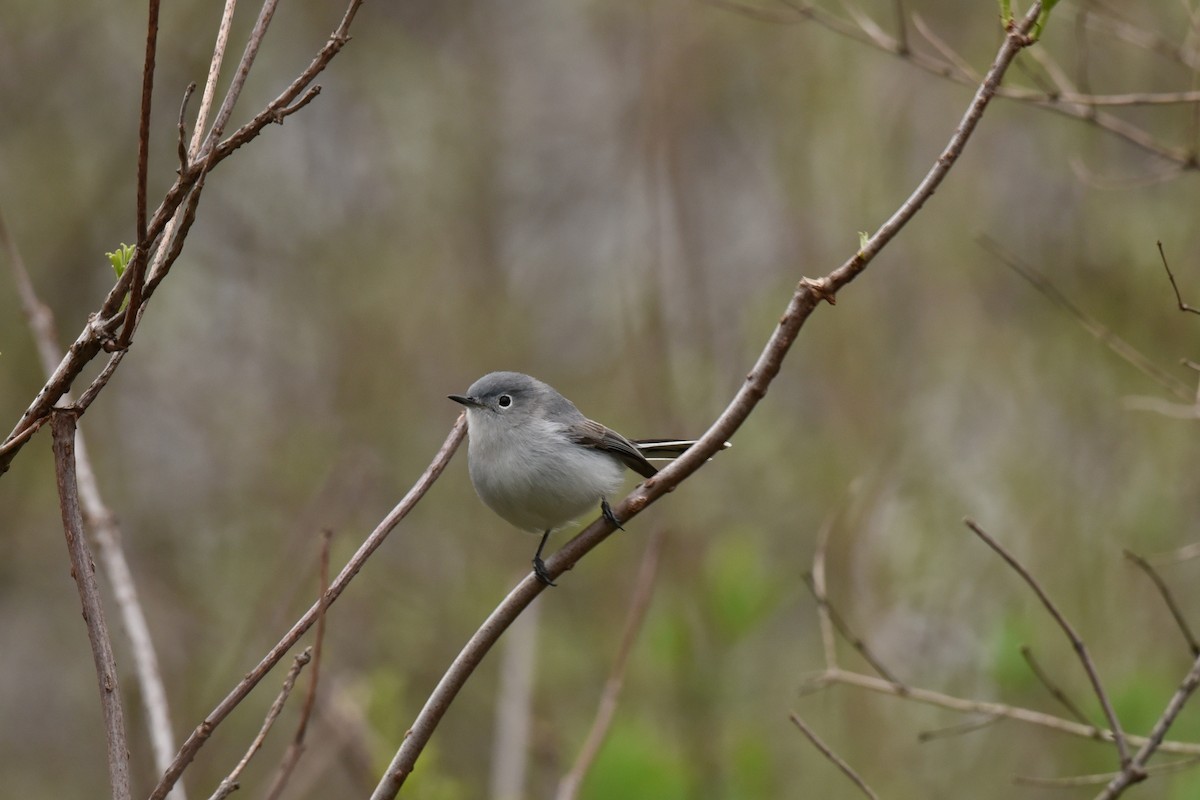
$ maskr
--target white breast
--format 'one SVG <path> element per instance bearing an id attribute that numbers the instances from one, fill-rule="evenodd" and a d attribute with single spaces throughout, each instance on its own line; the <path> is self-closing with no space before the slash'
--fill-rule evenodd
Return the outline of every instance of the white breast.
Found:
<path id="1" fill-rule="evenodd" d="M 614 494 L 624 481 L 624 465 L 611 455 L 575 444 L 563 436 L 561 425 L 540 419 L 526 419 L 522 428 L 517 430 L 496 419 L 482 426 L 470 417 L 484 412 L 469 410 L 469 468 L 472 482 L 480 498 L 501 517 L 518 528 L 539 533 L 557 528 L 590 510 L 598 511 L 601 499 Z"/>

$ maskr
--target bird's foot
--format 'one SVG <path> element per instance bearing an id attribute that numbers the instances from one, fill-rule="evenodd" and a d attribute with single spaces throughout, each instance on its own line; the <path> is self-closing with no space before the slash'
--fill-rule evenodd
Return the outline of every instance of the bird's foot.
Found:
<path id="1" fill-rule="evenodd" d="M 550 587 L 554 587 L 557 585 L 552 581 L 544 562 L 540 556 L 536 556 L 532 561 L 533 567 L 533 571 L 537 579 L 543 584 Z"/>
<path id="2" fill-rule="evenodd" d="M 601 508 L 602 516 L 617 529 L 624 531 L 624 529 L 612 509 L 610 505 L 606 499 L 601 499 Z"/>

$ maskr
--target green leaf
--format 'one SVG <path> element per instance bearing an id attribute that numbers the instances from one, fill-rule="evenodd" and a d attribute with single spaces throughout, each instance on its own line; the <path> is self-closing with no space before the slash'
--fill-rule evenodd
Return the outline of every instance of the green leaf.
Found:
<path id="1" fill-rule="evenodd" d="M 116 251 L 105 253 L 115 273 L 118 281 L 126 270 L 133 259 L 136 247 L 122 243 Z M 127 295 L 121 306 L 120 310 L 124 311 L 128 305 L 129 299 Z"/>

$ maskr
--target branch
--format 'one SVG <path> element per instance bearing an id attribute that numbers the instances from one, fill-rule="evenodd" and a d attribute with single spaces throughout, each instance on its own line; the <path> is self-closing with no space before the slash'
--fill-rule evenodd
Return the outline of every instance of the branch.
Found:
<path id="1" fill-rule="evenodd" d="M 1053 603 L 1037 581 L 1025 568 L 994 539 L 984 531 L 972 520 L 968 518 L 963 521 L 974 533 L 998 554 L 1016 571 L 1035 593 L 1070 641 L 1085 671 L 1103 710 L 1111 730 L 1122 767 L 1127 768 L 1130 762 L 1125 736 L 1085 645 L 1073 628 Z"/>
<path id="2" fill-rule="evenodd" d="M 325 599 L 329 584 L 330 549 L 333 531 L 326 528 L 322 533 L 322 543 L 320 557 L 318 597 L 324 606 L 318 618 L 314 645 L 312 649 L 312 666 L 307 694 L 295 735 L 283 757 L 275 777 L 266 795 L 267 800 L 275 800 L 283 791 L 295 767 L 304 751 L 304 742 L 308 725 L 315 705 L 326 624 L 325 608 L 329 607 Z"/>
<path id="3" fill-rule="evenodd" d="M 823 592 L 818 592 L 815 579 L 812 574 L 806 574 L 803 579 L 817 603 L 822 626 L 827 620 L 880 676 L 902 689 L 906 685 L 897 679 L 873 654 L 862 639 L 853 633 L 842 617 L 830 603 Z M 827 652 L 827 666 L 836 666 L 835 659 L 830 658 Z"/>
<path id="4" fill-rule="evenodd" d="M 266 737 L 282 710 L 293 688 L 299 673 L 312 657 L 312 648 L 310 647 L 294 657 L 292 665 L 285 677 L 281 690 L 267 712 L 263 724 L 245 754 L 228 776 L 223 780 L 208 800 L 222 800 L 240 788 L 239 779 L 241 774 L 262 745 Z"/>
<path id="5" fill-rule="evenodd" d="M 147 224 L 146 243 L 158 242 L 153 262 L 148 272 L 138 315 L 143 315 L 150 293 L 182 249 L 182 239 L 177 235 L 169 236 L 164 233 L 175 228 L 174 220 L 185 200 L 189 202 L 187 216 L 194 216 L 199 190 L 207 173 L 239 147 L 254 139 L 268 122 L 277 121 L 295 108 L 288 109 L 349 40 L 348 29 L 363 0 L 350 0 L 339 25 L 311 63 L 279 98 L 226 140 L 212 147 L 206 156 L 192 162 L 181 171 Z M 131 266 L 115 283 L 98 311 L 93 314 L 50 377 L 29 405 L 11 432 L 0 445 L 0 475 L 7 471 L 13 459 L 32 435 L 31 428 L 39 427 L 55 405 L 90 361 L 104 349 L 115 349 L 119 344 L 114 337 L 123 315 L 119 311 L 135 272 Z M 134 258 L 150 256 L 139 247 Z M 93 385 L 97 392 L 102 387 L 102 383 Z"/>
<path id="6" fill-rule="evenodd" d="M 132 573 L 121 546 L 121 533 L 115 517 L 103 500 L 82 433 L 77 431 L 75 439 L 75 460 L 79 493 L 84 515 L 91 530 L 129 640 L 136 674 L 146 712 L 148 728 L 157 769 L 165 769 L 170 762 L 175 746 L 166 693 L 148 623 L 138 595 Z M 50 309 L 38 299 L 22 258 L 0 212 L 0 243 L 7 253 L 20 300 L 29 322 L 43 368 L 50 374 L 62 357 Z M 182 789 L 177 794 L 178 800 L 184 800 Z"/>
<path id="7" fill-rule="evenodd" d="M 878 796 L 850 766 L 820 739 L 814 731 L 806 725 L 798 715 L 793 712 L 788 716 L 796 726 L 824 756 L 836 766 L 868 797 L 874 800 L 878 800 Z"/>
<path id="8" fill-rule="evenodd" d="M 117 670 L 91 554 L 86 541 L 76 479 L 74 439 L 76 426 L 74 415 L 64 412 L 55 412 L 51 417 L 56 474 L 64 531 L 71 564 L 71 572 L 78 590 L 98 681 L 106 734 L 111 794 L 114 800 L 130 800 L 128 745 L 118 684 Z"/>
<path id="9" fill-rule="evenodd" d="M 822 671 L 810 684 L 826 686 L 833 684 L 846 685 L 963 713 L 993 716 L 1029 724 L 1082 738 L 1105 742 L 1115 742 L 1112 731 L 1025 708 L 995 702 L 965 699 L 914 686 L 899 687 L 883 679 L 842 669 Z M 1179 755 L 1200 756 L 1200 743 L 1169 741 L 1162 741 L 1157 750 Z M 1125 739 L 1130 745 L 1141 747 L 1151 740 L 1146 737 L 1125 733 Z"/>
<path id="10" fill-rule="evenodd" d="M 1159 749 L 1165 749 L 1163 740 L 1166 733 L 1190 697 L 1200 685 L 1200 657 L 1197 657 L 1190 670 L 1176 691 L 1145 742 L 1130 762 L 1123 765 L 1123 769 L 1095 800 L 1111 800 L 1121 795 L 1126 788 L 1146 778 L 1145 768 L 1150 757 Z"/>
<path id="11" fill-rule="evenodd" d="M 1030 44 L 1027 35 L 1041 10 L 1041 3 L 1035 0 L 1025 17 L 1007 31 L 997 56 L 945 149 L 912 195 L 864 244 L 856 254 L 835 271 L 818 280 L 802 279 L 753 368 L 729 405 L 692 448 L 635 489 L 614 509 L 618 518 L 627 521 L 674 488 L 706 463 L 732 436 L 764 396 L 806 320 L 822 299 L 832 301 L 837 290 L 854 280 L 928 200 L 956 162 L 993 96 L 1005 71 L 1020 50 Z M 531 573 L 509 593 L 463 648 L 428 699 L 372 795 L 372 800 L 389 800 L 396 795 L 450 703 L 477 666 L 513 620 L 545 587 Z M 545 564 L 551 578 L 559 576 L 613 533 L 612 527 L 602 516 L 557 551 Z"/>
<path id="12" fill-rule="evenodd" d="M 630 654 L 642 628 L 646 613 L 654 594 L 659 559 L 664 541 L 663 528 L 655 528 L 651 534 L 636 577 L 620 645 L 609 676 L 605 684 L 593 723 L 572 767 L 560 782 L 555 796 L 557 800 L 574 800 L 585 776 L 590 769 L 605 740 L 617 707 Z"/>
<path id="13" fill-rule="evenodd" d="M 980 245 L 1028 282 L 1041 294 L 1061 309 L 1075 318 L 1083 328 L 1123 360 L 1179 397 L 1191 399 L 1193 392 L 1175 377 L 1164 371 L 1130 344 L 1074 304 L 1044 275 L 1029 265 L 1023 263 L 994 240 L 986 236 L 978 238 Z"/>
<path id="14" fill-rule="evenodd" d="M 1163 248 L 1162 241 L 1156 242 L 1160 257 L 1163 265 L 1168 277 L 1176 298 L 1179 310 L 1185 312 L 1200 314 L 1200 310 L 1185 303 L 1182 298 L 1181 294 L 1171 270 Z"/>
<path id="15" fill-rule="evenodd" d="M 1187 643 L 1192 657 L 1200 657 L 1200 644 L 1192 632 L 1186 619 L 1165 582 L 1151 564 L 1142 557 L 1127 549 L 1124 552 L 1125 557 L 1139 567 L 1152 580 L 1168 608 Z"/>
<path id="16" fill-rule="evenodd" d="M 1033 655 L 1031 648 L 1024 645 L 1020 649 L 1021 654 L 1035 676 L 1058 702 L 1076 719 L 1084 724 L 1091 724 L 1090 720 L 1066 694 L 1063 690 L 1050 680 L 1049 676 L 1043 671 Z"/>
<path id="17" fill-rule="evenodd" d="M 158 28 L 160 0 L 149 0 L 147 29 L 138 135 L 136 193 L 136 234 L 137 251 L 129 268 L 131 272 L 129 302 L 125 317 L 125 322 L 117 346 L 123 349 L 129 345 L 133 332 L 137 311 L 142 301 L 142 288 L 148 256 L 147 225 L 147 200 L 148 154 L 150 138 L 150 121 Z"/>
<path id="18" fill-rule="evenodd" d="M 150 796 L 150 800 L 162 800 L 215 729 L 285 655 L 337 599 L 394 528 L 416 505 L 442 473 L 465 435 L 466 429 L 465 415 L 460 415 L 430 464 L 399 503 L 377 526 L 343 568 L 319 601 L 308 610 L 267 654 L 202 721 L 184 743 Z"/>

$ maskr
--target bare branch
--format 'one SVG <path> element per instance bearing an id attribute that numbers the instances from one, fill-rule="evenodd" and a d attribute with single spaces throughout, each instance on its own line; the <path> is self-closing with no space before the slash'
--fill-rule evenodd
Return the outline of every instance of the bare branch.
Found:
<path id="1" fill-rule="evenodd" d="M 78 488 L 84 515 L 90 527 L 129 640 L 136 674 L 147 716 L 148 728 L 157 768 L 165 769 L 171 759 L 175 746 L 166 693 L 148 623 L 127 561 L 121 546 L 121 534 L 114 515 L 103 501 L 82 433 L 77 431 L 75 439 L 75 458 Z M 0 241 L 7 253 L 20 299 L 30 324 L 43 368 L 50 374 L 61 359 L 62 353 L 54 328 L 52 311 L 37 298 L 25 264 L 0 212 Z M 177 800 L 185 800 L 181 788 L 176 794 Z M 125 351 L 120 351 L 111 357 L 118 360 Z M 63 397 L 70 403 L 70 393 Z"/>
<path id="2" fill-rule="evenodd" d="M 51 416 L 56 474 L 64 531 L 71 564 L 71 572 L 78 589 L 97 676 L 106 734 L 111 794 L 114 800 L 130 800 L 128 745 L 118 683 L 116 663 L 107 627 L 93 560 L 85 536 L 77 486 L 74 442 L 76 426 L 74 414 L 56 411 Z"/>
<path id="3" fill-rule="evenodd" d="M 623 685 L 624 677 L 630 654 L 639 635 L 654 592 L 659 560 L 665 536 L 662 528 L 655 528 L 650 535 L 635 581 L 621 641 L 609 676 L 605 684 L 593 723 L 571 768 L 558 785 L 556 800 L 573 800 L 602 746 L 612 722 Z"/>
<path id="4" fill-rule="evenodd" d="M 1014 782 L 1018 784 L 1047 788 L 1073 788 L 1106 784 L 1121 773 L 1103 773 L 1098 774 L 1059 778 L 1046 778 L 1018 775 L 1014 777 Z M 1200 757 L 1192 757 L 1154 765 L 1149 765 L 1144 769 L 1148 775 L 1173 773 L 1190 769 L 1200 764 Z"/>
<path id="5" fill-rule="evenodd" d="M 1186 619 L 1165 582 L 1155 569 L 1148 561 L 1127 548 L 1124 552 L 1125 557 L 1145 572 L 1154 584 L 1162 597 L 1187 643 L 1191 654 L 1194 658 L 1200 656 L 1200 644 L 1192 632 Z"/>
<path id="6" fill-rule="evenodd" d="M 430 464 L 394 509 L 380 522 L 338 574 L 320 600 L 311 607 L 267 654 L 202 721 L 187 739 L 151 794 L 151 800 L 163 800 L 184 770 L 211 735 L 213 731 L 287 653 L 337 599 L 398 523 L 411 511 L 441 474 L 461 442 L 466 432 L 465 415 L 460 415 Z"/>
<path id="7" fill-rule="evenodd" d="M 849 627 L 841 616 L 829 602 L 827 598 L 818 593 L 813 576 L 809 574 L 804 576 L 804 582 L 817 601 L 819 610 L 824 612 L 825 618 L 829 620 L 846 641 L 857 651 L 880 676 L 902 689 L 906 685 L 897 679 L 882 664 L 873 654 L 862 639 L 857 636 Z"/>
<path id="8" fill-rule="evenodd" d="M 1104 742 L 1115 742 L 1112 731 L 1025 708 L 994 702 L 965 699 L 914 686 L 899 687 L 883 679 L 842 669 L 826 671 L 812 681 L 812 685 L 827 686 L 833 684 L 846 685 L 963 713 L 994 716 L 1033 725 L 1073 736 Z M 1163 741 L 1157 751 L 1190 756 L 1200 756 L 1200 743 L 1189 742 Z M 1146 737 L 1125 733 L 1126 740 L 1130 745 L 1139 747 L 1151 741 Z"/>
<path id="9" fill-rule="evenodd" d="M 974 732 L 990 726 L 1001 720 L 1001 716 L 993 715 L 978 720 L 966 722 L 933 730 L 918 732 L 917 737 L 918 742 L 924 743 L 938 739 L 948 738 Z"/>
<path id="10" fill-rule="evenodd" d="M 129 267 L 131 273 L 129 303 L 125 317 L 125 321 L 117 346 L 122 349 L 128 346 L 132 337 L 137 313 L 142 301 L 142 289 L 149 252 L 150 243 L 147 239 L 147 201 L 148 155 L 150 139 L 150 123 L 153 83 L 155 67 L 160 0 L 149 0 L 147 30 L 138 135 L 136 193 L 136 240 L 137 246 L 133 262 Z"/>
<path id="11" fill-rule="evenodd" d="M 295 767 L 304 751 L 304 742 L 308 724 L 314 709 L 320 673 L 321 658 L 325 636 L 326 616 L 324 612 L 328 605 L 326 598 L 329 582 L 330 552 L 333 532 L 330 528 L 322 531 L 322 542 L 320 556 L 318 599 L 324 606 L 319 614 L 316 630 L 309 684 L 302 711 L 295 735 L 283 757 L 274 779 L 266 795 L 268 800 L 274 800 L 281 795 Z"/>
<path id="12" fill-rule="evenodd" d="M 832 513 L 825 518 L 817 534 L 812 565 L 810 589 L 818 605 L 818 620 L 824 654 L 827 668 L 832 669 L 837 668 L 836 644 L 833 621 L 827 600 L 826 575 L 826 554 L 836 515 Z"/>
<path id="13" fill-rule="evenodd" d="M 1200 310 L 1185 303 L 1182 298 L 1181 294 L 1164 252 L 1162 241 L 1156 242 L 1162 263 L 1167 274 L 1176 298 L 1179 310 L 1185 312 L 1200 314 Z"/>
<path id="14" fill-rule="evenodd" d="M 1127 767 L 1130 763 L 1127 743 L 1119 722 L 1084 643 L 1070 624 L 1053 603 L 1037 581 L 1020 562 L 972 520 L 968 518 L 964 520 L 965 525 L 991 548 L 1022 577 L 1038 597 L 1070 641 L 1088 677 L 1110 727 L 1122 767 Z"/>
<path id="15" fill-rule="evenodd" d="M 239 779 L 241 774 L 262 745 L 267 735 L 281 712 L 293 688 L 299 673 L 312 657 L 312 648 L 310 647 L 294 657 L 292 665 L 285 677 L 281 690 L 267 712 L 263 724 L 245 754 L 228 776 L 224 778 L 211 796 L 209 800 L 222 800 L 240 788 Z"/>
<path id="16" fill-rule="evenodd" d="M 788 716 L 796 726 L 825 757 L 836 766 L 868 797 L 874 800 L 878 800 L 878 796 L 849 765 L 820 739 L 817 735 L 794 711 Z"/>
<path id="17" fill-rule="evenodd" d="M 1158 366 L 1126 341 L 1074 304 L 1047 278 L 1031 266 L 1022 262 L 997 242 L 989 237 L 979 237 L 980 245 L 1028 282 L 1041 294 L 1061 309 L 1076 318 L 1081 326 L 1118 356 L 1177 396 L 1190 399 L 1192 393 L 1190 388 Z"/>
<path id="18" fill-rule="evenodd" d="M 1157 750 L 1165 749 L 1163 742 L 1166 733 L 1200 683 L 1200 657 L 1197 657 L 1191 669 L 1177 689 L 1145 742 L 1134 756 L 1131 761 L 1123 765 L 1123 769 L 1108 785 L 1095 800 L 1110 800 L 1119 796 L 1130 786 L 1146 778 L 1145 768 L 1150 758 Z"/>
<path id="19" fill-rule="evenodd" d="M 1063 690 L 1050 680 L 1049 676 L 1043 671 L 1033 655 L 1031 648 L 1023 645 L 1020 649 L 1021 654 L 1035 676 L 1059 703 L 1076 719 L 1084 724 L 1092 724 L 1086 716 L 1074 702 L 1070 700 Z"/>

